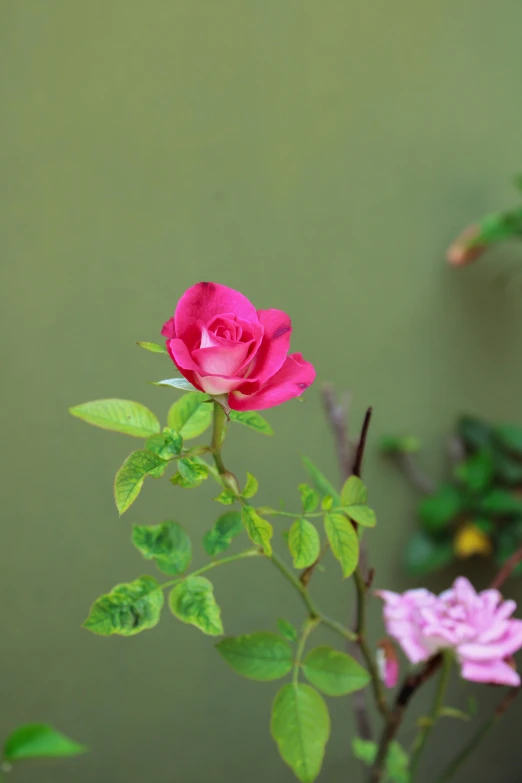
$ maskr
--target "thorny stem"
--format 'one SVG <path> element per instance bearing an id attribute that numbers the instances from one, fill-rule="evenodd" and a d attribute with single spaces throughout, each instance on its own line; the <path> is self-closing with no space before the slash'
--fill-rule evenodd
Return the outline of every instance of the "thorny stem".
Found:
<path id="1" fill-rule="evenodd" d="M 436 690 L 434 703 L 429 721 L 423 726 L 415 749 L 412 755 L 410 769 L 412 783 L 413 783 L 420 759 L 428 738 L 433 728 L 439 717 L 443 705 L 453 661 L 451 653 L 446 652 L 443 656 L 443 665 L 438 685 Z"/>
<path id="2" fill-rule="evenodd" d="M 449 764 L 437 779 L 435 783 L 445 783 L 451 779 L 454 774 L 467 759 L 476 747 L 478 747 L 487 733 L 502 717 L 516 697 L 520 689 L 518 686 L 510 689 L 498 705 L 491 717 L 482 724 L 462 750 Z"/>

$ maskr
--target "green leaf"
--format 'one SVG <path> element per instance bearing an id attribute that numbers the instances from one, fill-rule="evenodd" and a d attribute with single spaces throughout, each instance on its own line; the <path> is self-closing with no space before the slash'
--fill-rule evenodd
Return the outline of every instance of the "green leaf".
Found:
<path id="1" fill-rule="evenodd" d="M 294 567 L 299 569 L 308 567 L 317 560 L 320 552 L 320 540 L 318 532 L 314 525 L 306 519 L 302 518 L 295 521 L 292 525 L 289 532 L 288 543 L 289 549 L 292 555 Z"/>
<path id="2" fill-rule="evenodd" d="M 340 500 L 340 495 L 332 484 L 321 472 L 307 457 L 303 457 L 303 463 L 309 475 L 313 487 L 318 493 L 321 499 L 328 495 L 332 497 L 336 505 L 341 505 Z"/>
<path id="3" fill-rule="evenodd" d="M 257 493 L 259 485 L 257 479 L 251 474 L 247 472 L 247 479 L 245 487 L 242 492 L 241 496 L 246 499 L 253 497 Z"/>
<path id="4" fill-rule="evenodd" d="M 344 507 L 343 510 L 351 519 L 363 527 L 375 527 L 377 521 L 375 511 L 367 506 L 365 505 L 354 505 L 352 506 Z"/>
<path id="5" fill-rule="evenodd" d="M 380 448 L 383 453 L 401 453 L 405 454 L 418 452 L 420 449 L 420 441 L 417 437 L 409 436 L 404 437 L 398 436 L 383 436 L 380 441 Z"/>
<path id="6" fill-rule="evenodd" d="M 132 636 L 144 630 L 152 628 L 159 622 L 161 610 L 164 602 L 164 595 L 155 578 L 148 576 L 142 576 L 132 582 L 120 584 L 114 587 L 109 593 L 98 598 L 93 605 L 83 627 L 96 634 L 106 636 L 115 634 L 125 636 Z"/>
<path id="7" fill-rule="evenodd" d="M 182 437 L 176 432 L 169 428 L 164 428 L 162 433 L 156 434 L 148 438 L 145 445 L 147 450 L 156 454 L 164 460 L 169 460 L 179 455 L 181 451 L 183 443 Z"/>
<path id="8" fill-rule="evenodd" d="M 171 407 L 168 414 L 168 426 L 178 432 L 185 439 L 189 439 L 194 438 L 202 434 L 210 425 L 212 421 L 212 407 L 206 395 L 199 392 L 191 392 L 180 397 Z"/>
<path id="9" fill-rule="evenodd" d="M 271 556 L 272 552 L 271 539 L 273 535 L 273 529 L 272 525 L 257 514 L 256 510 L 252 507 L 247 505 L 242 508 L 242 518 L 243 524 L 250 538 L 254 543 L 262 548 L 266 556 Z"/>
<path id="10" fill-rule="evenodd" d="M 4 759 L 10 762 L 27 759 L 50 757 L 69 757 L 79 755 L 87 752 L 87 748 L 71 739 L 47 724 L 27 724 L 19 727 L 8 737 L 4 745 L 3 754 Z"/>
<path id="11" fill-rule="evenodd" d="M 308 685 L 297 683 L 284 685 L 276 696 L 272 707 L 271 728 L 272 736 L 277 743 L 283 760 L 289 765 L 301 783 L 313 783 L 319 774 L 330 732 L 330 720 L 327 706 L 318 692 Z"/>
<path id="12" fill-rule="evenodd" d="M 359 477 L 355 476 L 350 476 L 343 486 L 341 493 L 341 501 L 343 506 L 367 505 L 367 490 L 365 485 Z"/>
<path id="13" fill-rule="evenodd" d="M 367 671 L 352 657 L 325 645 L 312 649 L 307 655 L 302 665 L 303 671 L 308 680 L 316 687 L 324 693 L 331 696 L 337 696 L 347 694 L 363 688 L 370 682 L 371 678 Z"/>
<path id="14" fill-rule="evenodd" d="M 220 609 L 215 600 L 212 583 L 206 578 L 199 576 L 189 576 L 173 588 L 169 597 L 169 605 L 173 614 L 181 621 L 193 625 L 207 635 L 223 635 L 223 629 Z"/>
<path id="15" fill-rule="evenodd" d="M 522 514 L 522 498 L 518 497 L 507 490 L 499 489 L 493 489 L 484 496 L 480 501 L 477 508 L 483 513 L 488 515 L 509 516 Z"/>
<path id="16" fill-rule="evenodd" d="M 291 642 L 295 642 L 297 640 L 298 636 L 297 630 L 295 628 L 290 622 L 284 619 L 280 618 L 277 620 L 277 624 L 279 632 L 284 638 Z"/>
<path id="17" fill-rule="evenodd" d="M 229 511 L 220 516 L 211 530 L 206 533 L 203 539 L 203 546 L 208 555 L 212 557 L 227 550 L 233 539 L 239 535 L 244 530 L 241 515 L 238 511 Z"/>
<path id="18" fill-rule="evenodd" d="M 456 466 L 454 473 L 456 479 L 472 492 L 480 492 L 486 490 L 493 478 L 494 470 L 494 465 L 492 453 L 486 449 L 482 449 L 468 457 L 465 461 Z"/>
<path id="19" fill-rule="evenodd" d="M 189 382 L 189 381 L 182 377 L 175 377 L 177 378 L 167 379 L 157 382 L 150 381 L 149 384 L 157 386 L 170 387 L 185 391 L 194 390 L 194 385 Z"/>
<path id="20" fill-rule="evenodd" d="M 151 451 L 140 450 L 131 453 L 117 472 L 114 484 L 114 497 L 120 516 L 124 513 L 136 499 L 141 490 L 145 478 L 148 474 L 157 477 L 166 468 L 167 463 Z"/>
<path id="21" fill-rule="evenodd" d="M 164 573 L 171 575 L 181 574 L 189 567 L 192 557 L 192 550 L 190 538 L 181 524 L 172 521 L 168 521 L 158 525 L 148 526 L 134 526 L 132 534 L 132 542 L 146 559 L 153 559 L 159 569 Z"/>
<path id="22" fill-rule="evenodd" d="M 395 741 L 390 744 L 386 761 L 386 771 L 392 783 L 410 783 L 409 762 L 409 756 L 399 743 Z"/>
<path id="23" fill-rule="evenodd" d="M 367 506 L 367 489 L 361 479 L 355 476 L 350 476 L 342 487 L 341 498 L 344 512 L 353 520 L 357 523 L 365 527 L 374 527 L 376 523 L 376 516 L 374 511 Z"/>
<path id="24" fill-rule="evenodd" d="M 454 486 L 450 484 L 441 484 L 434 494 L 423 499 L 419 505 L 419 514 L 424 528 L 430 532 L 437 532 L 442 528 L 444 528 L 452 522 L 462 509 L 463 505 L 463 499 L 458 489 Z"/>
<path id="25" fill-rule="evenodd" d="M 324 496 L 321 502 L 321 506 L 322 510 L 328 511 L 329 510 L 333 507 L 333 497 L 329 496 Z"/>
<path id="26" fill-rule="evenodd" d="M 208 477 L 208 468 L 201 462 L 194 458 L 184 458 L 179 460 L 178 465 L 178 469 L 181 476 L 187 484 L 192 484 L 200 483 Z"/>
<path id="27" fill-rule="evenodd" d="M 413 534 L 407 542 L 405 550 L 405 565 L 410 574 L 415 576 L 421 575 L 441 569 L 450 563 L 454 558 L 453 546 L 451 540 L 445 540 L 441 541 L 433 538 L 424 532 L 419 530 Z"/>
<path id="28" fill-rule="evenodd" d="M 386 761 L 386 774 L 393 783 L 409 783 L 410 779 L 408 768 L 409 766 L 409 759 L 407 754 L 399 743 L 394 741 L 390 744 Z M 371 766 L 373 765 L 377 756 L 378 747 L 375 742 L 355 737 L 352 741 L 352 749 L 355 757 L 366 765 Z"/>
<path id="29" fill-rule="evenodd" d="M 237 498 L 235 493 L 231 489 L 226 489 L 217 496 L 213 500 L 223 505 L 230 505 L 234 503 Z"/>
<path id="30" fill-rule="evenodd" d="M 156 416 L 145 406 L 136 402 L 118 399 L 105 399 L 84 403 L 69 409 L 71 414 L 91 424 L 104 429 L 118 432 L 129 435 L 143 438 L 160 432 L 160 424 Z"/>
<path id="31" fill-rule="evenodd" d="M 160 345 L 155 343 L 149 342 L 137 342 L 136 344 L 142 348 L 150 352 L 157 353 L 168 354 L 168 352 L 165 345 Z"/>
<path id="32" fill-rule="evenodd" d="M 225 638 L 216 645 L 217 650 L 228 664 L 238 673 L 245 677 L 256 680 L 265 681 L 273 680 L 283 677 L 289 673 L 293 666 L 293 651 L 289 644 L 276 634 L 268 632 L 258 632 L 248 635 Z"/>
<path id="33" fill-rule="evenodd" d="M 232 410 L 230 413 L 230 419 L 233 421 L 238 422 L 252 429 L 261 434 L 268 435 L 273 435 L 274 433 L 269 423 L 256 411 L 240 411 Z"/>
<path id="34" fill-rule="evenodd" d="M 457 427 L 457 431 L 467 447 L 474 450 L 480 449 L 488 447 L 491 443 L 493 435 L 493 428 L 486 422 L 477 418 L 468 416 L 464 416 L 459 421 Z"/>
<path id="35" fill-rule="evenodd" d="M 357 565 L 359 557 L 359 540 L 356 532 L 350 521 L 343 514 L 335 513 L 326 514 L 324 521 L 326 533 L 333 553 L 341 564 L 345 578 L 351 575 L 354 571 Z"/>
<path id="36" fill-rule="evenodd" d="M 522 456 L 522 428 L 515 425 L 504 424 L 495 427 L 494 432 L 496 439 L 509 451 L 518 456 Z"/>
<path id="37" fill-rule="evenodd" d="M 299 490 L 304 514 L 311 513 L 315 511 L 319 503 L 319 495 L 313 488 L 304 483 L 299 485 Z"/>

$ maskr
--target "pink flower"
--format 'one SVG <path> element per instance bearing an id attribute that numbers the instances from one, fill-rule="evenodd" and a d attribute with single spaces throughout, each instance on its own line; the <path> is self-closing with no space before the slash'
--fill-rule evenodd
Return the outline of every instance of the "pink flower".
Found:
<path id="1" fill-rule="evenodd" d="M 187 290 L 179 301 L 173 318 L 166 322 L 162 330 L 170 356 L 182 375 L 198 389 L 211 395 L 228 395 L 228 404 L 234 410 L 257 410 L 275 406 L 300 395 L 315 379 L 315 371 L 312 365 L 304 360 L 300 353 L 288 354 L 292 327 L 290 317 L 278 309 L 257 310 L 245 296 L 230 288 L 211 282 L 201 282 Z"/>
<path id="2" fill-rule="evenodd" d="M 509 600 L 504 601 L 498 590 L 486 590 L 478 594 L 467 579 L 460 577 L 455 580 L 452 588 L 437 596 L 424 589 L 411 590 L 401 594 L 385 591 L 376 592 L 385 601 L 384 618 L 388 633 L 398 641 L 404 652 L 412 663 L 423 661 L 440 650 L 449 649 L 453 650 L 461 666 L 461 675 L 466 680 L 515 686 L 520 685 L 520 676 L 508 662 L 511 656 L 522 647 L 522 620 L 510 619 L 516 608 L 516 602 Z"/>

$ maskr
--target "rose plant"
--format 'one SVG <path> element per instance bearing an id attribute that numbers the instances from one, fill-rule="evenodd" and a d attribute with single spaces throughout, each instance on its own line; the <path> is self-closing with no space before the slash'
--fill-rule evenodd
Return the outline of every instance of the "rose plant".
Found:
<path id="1" fill-rule="evenodd" d="M 451 666 L 457 660 L 464 679 L 510 686 L 491 722 L 502 715 L 520 683 L 511 657 L 522 645 L 522 621 L 513 619 L 514 602 L 503 600 L 498 590 L 522 552 L 506 563 L 493 588 L 478 594 L 464 578 L 438 597 L 423 589 L 401 595 L 385 590 L 377 591 L 385 606 L 384 617 L 389 637 L 374 645 L 367 637 L 365 616 L 375 574 L 360 561 L 363 529 L 375 527 L 376 519 L 360 474 L 372 409 L 368 409 L 355 450 L 350 448 L 342 409 L 327 386 L 323 398 L 334 430 L 343 477 L 342 486 L 338 488 L 309 459 L 303 459 L 309 482 L 299 485 L 300 504 L 295 512 L 254 504 L 259 482 L 252 474 L 238 475 L 225 466 L 223 446 L 227 430 L 239 423 L 268 436 L 273 430 L 258 412 L 300 396 L 314 380 L 316 370 L 298 353 L 290 353 L 291 319 L 280 310 L 257 310 L 243 294 L 216 283 L 198 283 L 181 296 L 172 318 L 162 326 L 166 344 L 140 343 L 145 350 L 168 355 L 181 375 L 157 383 L 187 392 L 172 404 L 164 428 L 151 410 L 136 402 L 109 398 L 72 407 L 72 414 L 96 426 L 144 439 L 142 447 L 132 452 L 115 475 L 114 492 L 117 509 L 122 515 L 137 498 L 146 479 L 170 474 L 170 482 L 180 488 L 196 488 L 209 479 L 218 485 L 217 503 L 226 507 L 203 538 L 202 545 L 210 561 L 190 571 L 193 543 L 186 528 L 176 521 L 134 526 L 131 542 L 167 579 L 146 575 L 118 585 L 95 601 L 83 626 L 94 634 L 131 636 L 158 625 L 167 590 L 169 611 L 178 619 L 219 640 L 215 647 L 225 662 L 241 676 L 261 681 L 289 678 L 276 694 L 269 725 L 282 757 L 302 783 L 311 783 L 319 776 L 331 725 L 325 698 L 352 694 L 358 734 L 353 741 L 353 752 L 368 768 L 367 781 L 413 782 L 428 735 L 441 714 L 461 715 L 444 707 L 444 694 Z M 241 559 L 272 565 L 300 597 L 306 615 L 300 630 L 281 618 L 277 634 L 267 629 L 235 637 L 224 636 L 221 612 L 208 572 Z M 319 608 L 310 588 L 314 572 L 329 549 L 339 563 L 343 579 L 353 579 L 357 596 L 354 628 L 348 627 Z M 440 670 L 441 675 L 432 715 L 422 724 L 411 751 L 396 741 L 408 705 L 419 688 Z M 436 780 L 448 780 L 486 732 L 483 726 Z M 378 742 L 374 741 L 363 690 L 369 686 L 383 725 Z M 396 640 L 416 669 L 407 672 L 392 702 L 386 692 L 397 684 L 400 664 L 392 638 Z M 289 522 L 285 534 L 290 562 L 275 550 L 271 518 Z M 315 629 L 328 628 L 349 652 L 327 644 L 308 648 Z M 213 427 L 209 443 L 192 446 L 187 442 Z"/>

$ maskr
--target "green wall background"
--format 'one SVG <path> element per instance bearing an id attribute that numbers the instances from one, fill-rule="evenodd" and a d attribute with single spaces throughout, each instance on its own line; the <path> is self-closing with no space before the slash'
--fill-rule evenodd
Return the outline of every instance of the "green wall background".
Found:
<path id="1" fill-rule="evenodd" d="M 49 720 L 93 749 L 82 759 L 26 766 L 12 776 L 20 783 L 108 781 L 285 783 L 293 778 L 278 758 L 266 725 L 275 687 L 239 680 L 217 657 L 209 639 L 165 616 L 157 630 L 131 639 L 99 639 L 79 629 L 91 601 L 114 584 L 144 572 L 145 566 L 128 541 L 132 523 L 155 523 L 170 517 L 188 523 L 198 538 L 218 514 L 210 489 L 187 494 L 164 483 L 151 484 L 121 521 L 112 501 L 112 475 L 134 444 L 123 436 L 95 431 L 67 415 L 68 405 L 107 396 L 135 398 L 165 415 L 173 395 L 144 382 L 165 375 L 166 359 L 138 351 L 134 340 L 155 340 L 183 290 L 200 279 L 213 279 L 240 289 L 260 306 L 285 308 L 294 318 L 294 347 L 317 365 L 318 377 L 352 391 L 354 427 L 370 402 L 376 408 L 365 472 L 381 524 L 371 538 L 378 585 L 400 588 L 410 584 L 399 568 L 402 548 L 414 521 L 414 495 L 376 453 L 377 436 L 388 430 L 419 433 L 425 440 L 427 469 L 441 470 L 443 439 L 459 411 L 522 421 L 521 298 L 509 248 L 468 271 L 453 272 L 444 265 L 444 248 L 465 223 L 516 199 L 508 181 L 521 164 L 522 5 L 514 0 L 409 0 L 362 2 L 351 0 L 109 0 L 5 0 L 0 4 L 2 248 L 2 469 L 0 727 L 3 736 L 19 721 Z M 247 465 L 262 483 L 261 502 L 293 501 L 303 452 L 334 474 L 332 445 L 323 421 L 317 383 L 302 406 L 295 402 L 269 412 L 276 440 L 238 431 L 226 448 L 231 466 Z M 301 605 L 267 566 L 242 562 L 214 575 L 228 634 L 273 628 L 278 615 L 300 622 Z M 519 781 L 521 702 L 458 780 Z M 321 779 L 333 783 L 354 779 L 356 765 L 348 759 L 352 722 L 348 700 L 331 701 L 334 726 Z M 334 614 L 349 616 L 350 589 L 335 570 L 316 579 L 316 595 Z M 448 721 L 433 737 L 431 763 L 437 765 L 469 729 Z M 476 585 L 485 585 L 489 570 L 475 569 Z M 498 700 L 494 689 L 482 689 L 486 703 Z M 383 633 L 375 605 L 374 632 Z"/>

